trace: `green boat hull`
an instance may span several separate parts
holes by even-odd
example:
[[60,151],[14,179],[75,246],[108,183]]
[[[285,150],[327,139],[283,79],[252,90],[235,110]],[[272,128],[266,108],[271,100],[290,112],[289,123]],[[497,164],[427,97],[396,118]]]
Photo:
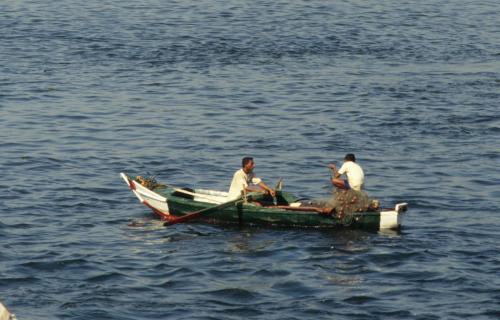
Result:
[[[316,212],[304,211],[294,211],[278,208],[257,206],[251,202],[247,203],[240,202],[232,206],[198,217],[196,220],[217,224],[229,224],[243,226],[261,226],[292,227],[335,228],[378,229],[380,224],[380,212],[362,212],[349,214],[341,218],[334,215],[327,215]],[[188,213],[209,208],[215,205],[195,201],[181,197],[175,196],[173,190],[158,190],[156,191],[167,199],[170,214],[174,216],[182,216]]]

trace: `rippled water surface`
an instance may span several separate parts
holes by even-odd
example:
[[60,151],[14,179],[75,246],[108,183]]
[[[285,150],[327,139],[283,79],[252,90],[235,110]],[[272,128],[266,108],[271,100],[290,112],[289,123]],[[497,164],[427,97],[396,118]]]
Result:
[[[31,1],[0,2],[0,244],[0,299],[22,319],[497,319],[500,315],[500,172],[499,168],[500,136],[500,4],[495,1],[100,1]],[[339,163],[346,152],[354,152],[367,175],[367,191],[387,206],[406,200],[410,206],[401,233],[287,229],[243,229],[197,224],[182,224],[166,227],[136,200],[119,177],[119,172],[157,176],[160,181],[182,186],[227,189],[232,174],[243,156],[252,155],[256,160],[256,172],[270,184],[283,177],[285,189],[299,196],[321,197],[330,193],[328,162]]]

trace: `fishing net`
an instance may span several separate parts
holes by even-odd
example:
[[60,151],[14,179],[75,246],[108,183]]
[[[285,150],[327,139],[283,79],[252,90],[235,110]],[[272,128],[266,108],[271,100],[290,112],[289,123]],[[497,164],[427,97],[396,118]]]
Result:
[[357,212],[376,211],[379,207],[379,201],[375,199],[370,198],[366,192],[353,190],[335,189],[331,197],[327,199],[319,199],[308,201],[304,205],[314,206],[327,209],[330,213],[335,215],[344,225],[352,224],[354,217],[353,213]]
[[378,201],[376,200],[370,199],[367,193],[363,191],[358,191],[350,189],[349,190],[339,189],[335,189],[331,198],[326,201],[326,206],[334,209],[337,214],[342,216],[343,215],[355,212],[364,212],[379,208],[378,207]]
[[143,186],[151,190],[158,188],[165,187],[165,185],[163,185],[157,182],[154,176],[146,177],[138,176],[134,179],[138,182]]

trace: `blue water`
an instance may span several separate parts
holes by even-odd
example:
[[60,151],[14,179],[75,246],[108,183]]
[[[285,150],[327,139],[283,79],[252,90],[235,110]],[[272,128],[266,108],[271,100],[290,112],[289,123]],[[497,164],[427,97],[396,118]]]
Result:
[[[149,1],[1,1],[0,6],[0,267],[0,300],[22,319],[498,319],[500,315],[500,111],[500,4],[496,1]],[[367,175],[366,190],[386,207],[405,200],[410,206],[401,233],[382,232],[228,228],[201,224],[180,224],[165,228],[127,189],[118,172],[155,176],[162,182],[183,186],[225,189],[244,155],[255,156],[257,172],[270,186],[283,177],[285,190],[300,196],[321,197],[330,194],[328,162],[339,163],[346,152],[354,152]]]

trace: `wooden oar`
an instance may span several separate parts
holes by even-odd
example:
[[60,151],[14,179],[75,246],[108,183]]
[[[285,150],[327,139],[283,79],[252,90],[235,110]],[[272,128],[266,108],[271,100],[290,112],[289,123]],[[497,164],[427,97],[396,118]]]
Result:
[[200,216],[203,215],[235,205],[239,202],[240,202],[244,201],[240,197],[236,199],[231,201],[230,201],[211,207],[192,212],[188,213],[185,215],[178,217],[172,218],[172,220],[166,221],[163,225],[168,226],[175,224],[191,220]]

